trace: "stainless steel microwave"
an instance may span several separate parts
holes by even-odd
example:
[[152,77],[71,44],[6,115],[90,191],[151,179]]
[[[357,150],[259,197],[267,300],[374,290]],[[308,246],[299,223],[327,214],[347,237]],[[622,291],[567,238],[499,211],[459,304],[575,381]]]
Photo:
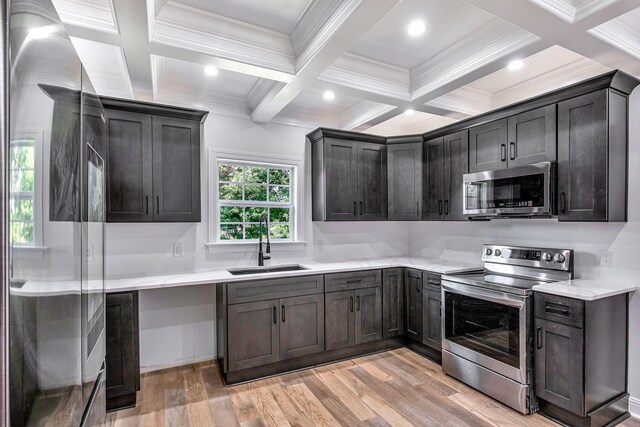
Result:
[[542,162],[519,167],[465,174],[463,178],[463,213],[473,219],[521,217],[550,217],[556,215],[555,206],[555,194],[556,162]]

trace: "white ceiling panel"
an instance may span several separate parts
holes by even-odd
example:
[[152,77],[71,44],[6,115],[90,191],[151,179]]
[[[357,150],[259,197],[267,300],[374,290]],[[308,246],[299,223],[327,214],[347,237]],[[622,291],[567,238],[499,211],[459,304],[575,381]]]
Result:
[[[403,0],[382,19],[356,43],[349,50],[350,52],[386,63],[407,69],[411,69],[431,58],[451,45],[467,36],[473,37],[473,32],[492,21],[493,16],[459,0]],[[426,23],[426,30],[422,35],[415,37],[409,36],[407,32],[407,25],[412,21],[417,19],[422,20]],[[509,24],[503,23],[508,28]]]
[[293,30],[300,17],[311,2],[311,0],[177,0],[175,2],[248,23],[253,25],[286,34],[290,34]]

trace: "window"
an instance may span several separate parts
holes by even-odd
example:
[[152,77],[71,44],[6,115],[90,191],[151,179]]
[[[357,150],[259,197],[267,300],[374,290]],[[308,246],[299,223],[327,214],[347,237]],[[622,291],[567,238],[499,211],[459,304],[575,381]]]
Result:
[[18,139],[11,141],[10,156],[10,235],[12,243],[17,246],[35,246],[36,242],[35,223],[35,206],[36,144],[35,139]]
[[[226,161],[221,160],[217,162],[218,177],[218,237],[220,241],[258,240],[259,236],[259,218],[264,212],[268,215],[270,226],[269,231],[271,240],[294,240],[294,219],[293,188],[294,171],[292,167],[257,163],[249,163]],[[263,229],[263,238],[267,237]]]

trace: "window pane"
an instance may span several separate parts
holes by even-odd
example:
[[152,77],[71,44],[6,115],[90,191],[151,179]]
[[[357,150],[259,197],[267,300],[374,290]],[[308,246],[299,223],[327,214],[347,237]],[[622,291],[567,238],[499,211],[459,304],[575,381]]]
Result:
[[262,213],[266,212],[266,208],[252,207],[247,207],[246,210],[246,217],[245,221],[248,222],[259,222],[259,218]]
[[289,222],[290,220],[290,208],[270,208],[270,222]]
[[220,224],[220,240],[243,240],[243,226],[239,224]]
[[15,221],[11,221],[11,238],[12,242],[17,243],[33,243],[33,223],[29,222]]
[[22,220],[33,221],[33,200],[29,199],[13,199],[11,205],[11,220]]
[[258,201],[267,201],[267,187],[263,185],[245,185],[245,200]]
[[270,169],[269,176],[269,182],[273,184],[290,185],[290,170],[278,169]]
[[274,202],[289,202],[289,187],[275,186],[269,186],[269,201]]
[[12,158],[11,159],[11,169],[34,169],[35,158],[34,157],[34,146],[16,146],[11,149]]
[[243,222],[243,208],[235,206],[220,206],[220,223],[227,222]]
[[20,191],[25,192],[34,192],[34,171],[32,170],[23,170],[22,172],[22,176],[20,182]]
[[242,200],[242,185],[238,184],[219,184],[219,200]]
[[[247,224],[246,227],[246,239],[256,239],[256,241],[259,237],[259,225],[257,224]],[[263,239],[266,239],[266,228],[267,227],[263,226]]]
[[252,183],[267,183],[267,168],[251,167],[246,167],[245,172],[245,182]]
[[219,172],[219,181],[225,181],[242,182],[242,166],[226,164],[219,164],[218,168]]
[[290,237],[290,228],[288,224],[272,224],[270,227],[271,238],[276,239],[289,239]]

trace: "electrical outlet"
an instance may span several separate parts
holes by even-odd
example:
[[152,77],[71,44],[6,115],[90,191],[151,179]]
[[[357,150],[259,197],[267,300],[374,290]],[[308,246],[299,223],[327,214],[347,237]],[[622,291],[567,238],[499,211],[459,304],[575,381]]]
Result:
[[173,248],[173,257],[175,258],[179,257],[183,257],[183,244],[181,243],[174,243]]
[[316,240],[315,242],[316,250],[319,252],[323,252],[324,250],[324,241],[322,240]]
[[601,249],[600,252],[600,265],[609,267],[613,266],[613,250]]

